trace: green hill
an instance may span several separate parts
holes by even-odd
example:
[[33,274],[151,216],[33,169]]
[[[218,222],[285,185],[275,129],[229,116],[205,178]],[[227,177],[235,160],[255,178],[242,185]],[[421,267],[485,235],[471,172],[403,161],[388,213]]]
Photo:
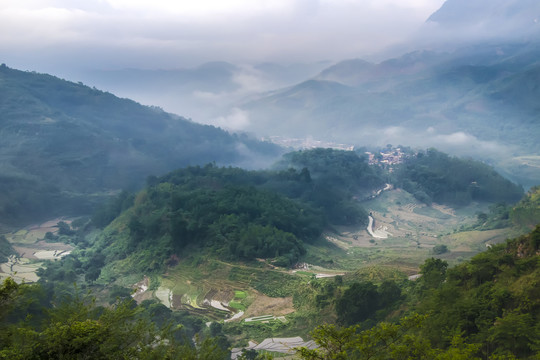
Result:
[[160,108],[148,107],[83,85],[62,80],[50,75],[19,71],[2,65],[0,69],[0,132],[2,139],[0,146],[0,217],[3,223],[22,223],[57,214],[89,213],[95,202],[111,191],[140,188],[148,175],[159,175],[178,167],[213,162],[220,164],[265,164],[280,153],[276,146],[256,141],[244,135],[232,135],[215,127],[199,125],[181,117],[163,112]]
[[396,175],[404,189],[420,197],[420,193],[439,203],[454,206],[465,206],[472,200],[490,203],[519,199],[522,189],[498,176],[490,167],[477,162],[453,158],[433,150],[409,159],[401,170],[391,173],[376,165],[368,165],[367,161],[353,152],[328,149],[316,149],[285,154],[274,170],[258,171],[219,167],[212,164],[179,169],[160,177],[149,177],[145,189],[133,196],[125,192],[120,194],[115,201],[101,208],[93,217],[93,224],[106,229],[91,241],[84,257],[89,278],[105,283],[126,274],[161,273],[176,259],[199,253],[225,261],[252,261],[257,258],[267,259],[275,265],[287,267],[299,261],[312,244],[318,243],[323,231],[330,231],[337,226],[348,226],[361,232],[367,224],[368,215],[356,198],[364,199],[384,187],[385,179]]
[[519,186],[504,178],[491,167],[478,161],[456,158],[430,148],[425,152],[420,152],[406,160],[405,164],[398,169],[396,176],[398,185],[412,194],[419,200],[429,204],[433,201],[454,206],[462,206],[467,205],[472,201],[479,201],[511,203],[517,202],[523,195],[523,189]]
[[532,229],[540,223],[540,187],[537,186],[530,189],[527,195],[518,203],[513,206],[509,212],[510,219],[515,225]]
[[[340,223],[363,224],[367,218],[367,214],[352,198],[352,191],[333,191],[341,188],[340,174],[335,173],[333,180],[325,177],[311,176],[307,166],[300,171],[294,169],[267,171],[248,171],[237,168],[220,168],[210,164],[204,167],[191,167],[180,169],[158,178],[149,178],[147,187],[135,197],[132,207],[122,213],[104,232],[93,246],[93,251],[104,253],[107,265],[105,271],[112,274],[118,271],[161,271],[171,256],[182,256],[197,247],[222,259],[250,261],[259,258],[271,259],[277,266],[288,266],[296,262],[305,252],[305,243],[313,243],[318,239],[325,227]],[[324,150],[335,159],[349,159],[361,166],[355,169],[358,183],[366,176],[374,179],[373,183],[363,185],[362,189],[373,189],[382,182],[366,163],[352,152]],[[114,206],[109,208],[113,216],[100,214],[99,218],[113,219],[119,208]],[[316,151],[305,154],[317,155]]]

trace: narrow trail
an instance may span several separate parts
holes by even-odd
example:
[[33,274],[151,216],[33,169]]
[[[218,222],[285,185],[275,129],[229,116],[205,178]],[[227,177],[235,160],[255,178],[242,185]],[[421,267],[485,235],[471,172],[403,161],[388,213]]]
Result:
[[369,220],[369,223],[367,229],[368,233],[374,238],[379,239],[387,239],[389,235],[392,235],[386,231],[386,228],[381,230],[381,229],[373,231],[373,225],[374,221],[373,217],[370,215],[368,216]]

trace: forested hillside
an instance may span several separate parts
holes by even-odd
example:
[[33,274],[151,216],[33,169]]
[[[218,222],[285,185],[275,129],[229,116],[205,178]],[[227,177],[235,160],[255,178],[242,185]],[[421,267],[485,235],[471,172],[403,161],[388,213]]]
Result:
[[160,175],[181,166],[203,164],[214,161],[220,164],[250,164],[255,167],[263,165],[279,154],[280,150],[274,145],[259,142],[243,135],[233,135],[212,126],[203,126],[153,107],[147,107],[83,85],[59,79],[49,75],[20,71],[1,65],[0,70],[0,134],[2,138],[0,145],[0,222],[5,224],[22,223],[57,214],[89,213],[92,207],[111,191],[140,188],[148,175]]
[[[359,201],[367,195],[371,202],[389,180],[398,186],[406,182],[443,204],[464,207],[448,194],[467,194],[466,200],[490,203],[516,198],[522,190],[498,176],[492,168],[474,161],[452,158],[433,149],[417,153],[407,149],[402,164],[380,166],[351,151],[316,149],[288,153],[270,170],[248,170],[211,164],[181,168],[161,176],[149,176],[145,188],[137,193],[122,192],[95,212],[91,220],[81,219],[70,225],[58,224],[63,230],[48,239],[68,241],[75,247],[71,254],[50,263],[37,272],[40,286],[16,285],[8,280],[1,288],[5,322],[0,329],[2,356],[85,353],[122,352],[132,354],[135,342],[149,356],[190,353],[195,359],[207,350],[221,360],[229,356],[227,348],[251,338],[305,334],[320,322],[337,323],[316,329],[311,335],[322,346],[317,350],[302,350],[299,356],[309,359],[331,359],[339,342],[343,358],[413,358],[440,359],[514,355],[525,358],[538,352],[536,324],[539,316],[537,256],[540,230],[492,248],[453,268],[437,254],[420,266],[420,278],[412,282],[398,269],[375,265],[369,258],[380,255],[388,239],[378,239],[382,246],[370,248],[375,241],[350,245],[346,251],[331,244],[328,235],[339,236],[336,227],[364,229],[368,214]],[[220,322],[235,312],[248,311],[259,301],[290,304],[289,314],[278,321],[272,314],[268,325],[244,321]],[[492,205],[493,211],[505,211],[504,224],[533,222],[536,218],[537,189],[532,189],[526,197],[512,208],[499,204]],[[328,266],[320,279],[313,270],[290,271],[291,266],[300,264],[310,258]],[[102,309],[71,286],[73,282],[96,293],[96,304],[108,306]],[[347,257],[353,269],[340,274],[333,256]],[[148,337],[168,339],[158,346],[147,341]],[[135,286],[139,306],[129,302]],[[199,333],[198,346],[185,339]],[[24,314],[32,314],[32,320],[22,323]],[[217,324],[206,328],[203,323],[210,319]],[[13,251],[7,246],[1,250],[6,255]],[[213,308],[217,300],[222,309]],[[173,330],[181,323],[185,328]]]
[[448,204],[454,206],[463,206],[468,204],[472,201],[480,201],[514,203],[523,196],[523,189],[517,185],[504,178],[489,166],[478,161],[462,159],[450,156],[434,149],[430,149],[424,152],[418,152],[415,156],[409,157],[396,173],[397,184],[412,194],[419,200],[428,204],[434,202]]
[[[412,157],[391,173],[376,165],[368,165],[367,160],[353,152],[328,149],[315,149],[286,154],[275,166],[275,170],[251,171],[231,167],[225,168],[211,164],[179,169],[160,177],[149,177],[145,188],[137,194],[122,193],[95,213],[91,225],[105,229],[91,244],[84,258],[87,279],[106,282],[128,273],[162,272],[169,264],[195,251],[229,261],[251,261],[257,258],[267,259],[277,266],[289,267],[299,261],[306,252],[306,244],[315,244],[324,231],[339,225],[363,227],[368,223],[368,212],[359,204],[361,199],[370,198],[390,180],[422,201],[463,207],[473,200],[493,203],[518,199],[522,190],[498,175],[489,167],[477,162],[453,158],[433,150]],[[71,271],[69,260],[66,269],[58,271]]]
[[[438,259],[428,259],[421,268],[422,277],[414,282],[405,283],[388,294],[395,294],[385,297],[387,303],[378,303],[377,299],[384,290],[393,288],[384,283],[378,287],[369,282],[351,284],[336,302],[336,310],[343,324],[353,326],[340,328],[333,325],[322,325],[311,334],[321,348],[316,350],[302,349],[302,359],[485,359],[536,359],[539,354],[540,323],[540,270],[539,266],[540,226],[536,228],[532,233],[493,247],[458,266],[449,269],[447,263]],[[394,322],[380,322],[372,328],[377,309],[397,310],[396,302],[401,305],[401,311],[409,314]]]
[[509,212],[509,216],[512,221],[515,225],[525,227],[531,229],[535,227],[538,222],[540,218],[540,187],[537,186],[530,189],[527,195],[518,203],[513,206]]
[[[335,224],[365,224],[368,215],[358,203],[352,200],[353,189],[374,190],[382,181],[364,161],[351,152],[325,150],[337,163],[350,161],[358,167],[352,167],[347,176],[334,172],[335,179],[319,176],[312,177],[309,168],[266,171],[248,171],[237,168],[221,168],[211,164],[201,167],[190,167],[177,170],[161,177],[149,177],[147,187],[133,198],[121,193],[116,201],[98,211],[94,217],[94,224],[104,226],[118,216],[93,246],[93,251],[103,253],[108,269],[116,260],[123,271],[158,271],[163,269],[169,257],[182,256],[186,248],[203,248],[221,258],[231,260],[252,260],[256,258],[270,258],[276,266],[289,266],[294,264],[305,251],[304,243],[311,243],[317,240],[325,227]],[[303,155],[316,157],[317,151],[303,153]],[[343,191],[344,180],[353,188]],[[363,178],[371,178],[371,184],[362,183]],[[315,167],[317,174],[322,170]]]
[[305,171],[304,168],[309,170],[310,175],[314,182],[313,192],[309,195],[309,199],[321,207],[331,222],[335,224],[348,225],[359,223],[364,223],[368,213],[358,212],[355,199],[361,199],[376,189],[384,187],[386,176],[383,170],[377,166],[369,166],[366,158],[355,153],[357,152],[318,148],[317,149],[293,152],[284,155],[282,159],[276,163],[275,168],[280,169],[297,169],[297,171]]

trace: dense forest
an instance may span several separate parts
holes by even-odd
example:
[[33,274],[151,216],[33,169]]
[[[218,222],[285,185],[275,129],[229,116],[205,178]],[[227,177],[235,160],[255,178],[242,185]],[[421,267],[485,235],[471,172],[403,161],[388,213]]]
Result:
[[[46,286],[38,284],[18,284],[8,277],[0,286],[0,359],[197,359],[222,360],[230,358],[226,343],[221,342],[219,337],[207,330],[201,320],[180,312],[174,313],[163,305],[149,300],[139,306],[131,299],[119,300],[107,306],[97,305],[93,297],[78,290],[52,302]],[[199,334],[196,345],[190,340],[195,333]],[[173,327],[173,323],[183,323]]]
[[[103,227],[119,216],[109,227],[114,234],[109,236],[107,231],[93,244],[93,251],[104,254],[107,263],[117,260],[132,264],[138,271],[161,270],[171,255],[180,256],[186,247],[202,247],[223,259],[250,260],[257,258],[271,258],[276,266],[291,266],[306,252],[303,244],[316,242],[325,227],[335,224],[365,224],[367,213],[352,198],[353,190],[358,188],[356,178],[371,177],[377,179],[369,185],[362,185],[362,190],[373,189],[382,182],[368,165],[353,153],[331,151],[330,155],[338,164],[340,159],[352,159],[362,168],[352,175],[336,173],[333,178],[341,184],[348,183],[352,190],[345,191],[332,191],[342,186],[332,186],[327,177],[312,176],[307,166],[298,171],[294,168],[268,171],[249,171],[231,167],[223,168],[210,164],[203,167],[190,167],[177,170],[161,177],[148,177],[147,187],[134,197],[125,192],[96,212],[93,218],[93,225]],[[315,157],[316,152],[305,152]],[[125,256],[136,256],[137,261],[133,258]]]
[[427,204],[434,202],[458,206],[468,205],[472,201],[480,201],[514,203],[523,196],[523,189],[519,186],[504,178],[491,167],[479,161],[462,159],[450,156],[434,149],[430,149],[425,152],[421,151],[414,156],[408,158],[404,165],[399,168],[396,174],[396,184],[413,195],[419,200]]

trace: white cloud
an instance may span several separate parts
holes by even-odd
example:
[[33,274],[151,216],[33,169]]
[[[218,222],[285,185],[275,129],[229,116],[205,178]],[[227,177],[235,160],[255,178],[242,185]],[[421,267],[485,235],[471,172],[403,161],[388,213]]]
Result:
[[451,134],[445,135],[439,135],[435,136],[435,142],[440,142],[452,145],[460,145],[471,144],[477,141],[478,141],[477,138],[469,134],[467,134],[463,132],[456,132]]
[[233,108],[230,114],[226,116],[222,116],[214,119],[210,122],[210,124],[229,130],[242,130],[246,129],[250,122],[248,112],[244,110],[237,108]]
[[59,62],[58,69],[68,65],[99,68],[114,67],[176,68],[216,60],[252,62],[273,61],[300,62],[324,60],[340,60],[344,58],[359,57],[405,39],[408,35],[413,33],[441,0],[268,0],[264,1],[242,0],[199,0],[195,1],[137,0],[8,0],[0,2],[0,60],[16,67],[21,60],[37,69],[55,66],[55,59]]
[[506,146],[504,146],[494,141],[488,141],[482,140],[471,134],[461,131],[450,133],[440,133],[433,127],[429,127],[424,131],[413,131],[404,127],[393,126],[380,129],[365,129],[361,131],[365,136],[358,140],[362,143],[381,146],[388,144],[398,145],[399,144],[424,148],[434,147],[438,149],[455,155],[466,156],[474,155],[475,157],[487,159],[498,159],[506,157],[512,151]]
[[135,11],[147,13],[164,14],[178,16],[212,17],[216,15],[234,15],[251,16],[264,13],[275,13],[289,10],[294,1],[282,0],[263,1],[241,0],[204,0],[190,1],[182,0],[178,1],[172,0],[154,0],[150,2],[146,0],[107,0],[111,7],[117,10],[128,11]]

